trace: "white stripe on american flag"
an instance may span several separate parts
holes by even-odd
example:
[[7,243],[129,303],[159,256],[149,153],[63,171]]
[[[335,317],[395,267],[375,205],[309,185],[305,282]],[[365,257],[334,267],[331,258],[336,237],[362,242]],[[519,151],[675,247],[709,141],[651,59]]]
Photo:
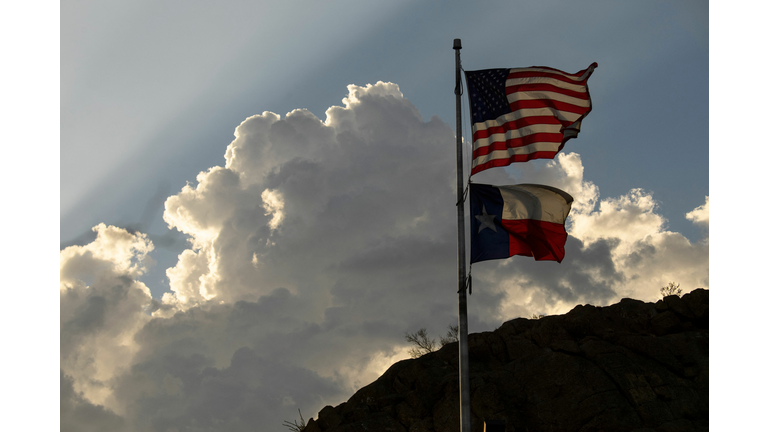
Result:
[[582,107],[590,107],[590,100],[580,99],[554,92],[546,91],[524,91],[522,92],[517,92],[507,95],[507,99],[510,103],[521,100],[538,100],[542,99],[547,100],[554,100],[563,102]]
[[537,108],[533,109],[521,109],[500,117],[495,120],[490,120],[480,123],[475,123],[472,125],[473,133],[493,127],[498,127],[508,122],[520,119],[525,117],[538,116],[549,116],[556,117],[559,119],[573,122],[577,120],[581,117],[581,114],[564,111],[551,108]]
[[516,85],[537,84],[549,84],[557,87],[583,93],[587,93],[586,85],[572,84],[554,78],[546,77],[524,77],[522,78],[515,78],[507,79],[505,83],[507,87]]
[[504,142],[511,139],[520,138],[524,136],[536,133],[551,133],[555,134],[560,133],[562,126],[558,124],[537,124],[515,129],[509,130],[502,134],[493,134],[486,138],[481,138],[474,141],[474,150],[487,146],[494,142]]
[[479,156],[474,159],[472,165],[473,168],[481,164],[483,164],[496,159],[506,159],[513,155],[525,154],[529,154],[541,151],[557,151],[561,143],[559,142],[537,142],[526,146],[510,148],[494,151],[486,155]]

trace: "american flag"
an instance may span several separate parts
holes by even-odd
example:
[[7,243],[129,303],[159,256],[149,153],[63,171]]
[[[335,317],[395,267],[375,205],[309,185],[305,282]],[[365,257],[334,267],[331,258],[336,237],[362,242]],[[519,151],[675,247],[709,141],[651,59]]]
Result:
[[578,135],[582,119],[591,111],[592,106],[587,84],[588,79],[598,64],[593,62],[588,68],[572,74],[548,67],[538,67],[465,71],[471,111],[473,139],[472,175],[489,168],[506,166],[514,162],[523,162],[533,159],[552,159],[560,151],[567,140]]

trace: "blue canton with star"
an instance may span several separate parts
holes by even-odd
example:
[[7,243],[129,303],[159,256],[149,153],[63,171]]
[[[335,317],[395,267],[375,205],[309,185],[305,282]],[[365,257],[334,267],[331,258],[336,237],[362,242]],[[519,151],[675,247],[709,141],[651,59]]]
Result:
[[511,112],[508,100],[505,92],[506,82],[510,69],[485,69],[487,70],[469,71],[465,71],[465,75],[469,97],[472,123],[484,122],[488,120],[494,120],[503,115]]
[[502,225],[502,219],[504,202],[498,188],[490,185],[471,183],[469,196],[471,218],[470,223],[471,235],[470,262],[473,263],[486,260],[505,258],[511,256],[509,251],[510,245],[509,234]]

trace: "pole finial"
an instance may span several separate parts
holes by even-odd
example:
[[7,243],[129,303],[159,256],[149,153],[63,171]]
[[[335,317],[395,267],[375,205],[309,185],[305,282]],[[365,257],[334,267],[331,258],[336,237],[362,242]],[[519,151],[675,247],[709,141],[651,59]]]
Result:
[[454,39],[453,44],[453,49],[462,49],[461,43],[461,39]]

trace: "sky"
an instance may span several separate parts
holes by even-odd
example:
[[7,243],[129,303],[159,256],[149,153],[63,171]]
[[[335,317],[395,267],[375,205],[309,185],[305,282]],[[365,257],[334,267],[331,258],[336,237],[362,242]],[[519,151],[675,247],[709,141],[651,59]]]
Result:
[[[224,2],[74,1],[60,4],[59,98],[50,117],[59,128],[59,161],[49,169],[59,174],[58,223],[60,297],[51,312],[58,320],[60,430],[170,431],[215,430],[280,431],[283,420],[314,417],[324,405],[338,405],[408,354],[403,334],[423,327],[436,337],[456,322],[455,114],[453,38],[462,38],[462,65],[466,70],[543,65],[574,72],[598,62],[589,84],[593,107],[580,132],[556,158],[488,170],[473,177],[474,182],[494,184],[539,183],[561,188],[574,196],[565,258],[561,264],[518,257],[472,265],[473,293],[469,298],[469,331],[490,331],[512,318],[564,313],[579,304],[609,305],[625,297],[656,302],[660,287],[674,280],[686,292],[710,285],[709,177],[711,162],[711,89],[710,24],[706,1],[586,2],[576,9],[566,1],[461,3],[457,2]],[[34,153],[13,153],[34,166]],[[464,135],[470,129],[464,97]],[[731,61],[738,53],[722,50]]]
[[[592,135],[565,148],[581,155],[590,180],[599,185],[603,196],[617,197],[636,187],[651,193],[669,228],[696,242],[702,232],[684,216],[703,203],[708,192],[707,122],[707,10],[701,2],[684,2],[673,8],[659,1],[654,7],[597,2],[562,15],[553,14],[564,4],[556,2],[512,6],[507,2],[487,3],[485,7],[507,12],[489,15],[466,6],[437,7],[435,2],[333,3],[319,6],[309,2],[231,2],[189,5],[185,2],[112,2],[107,4],[73,3],[61,7],[61,161],[60,248],[94,240],[93,227],[102,221],[149,234],[156,248],[153,258],[160,262],[145,275],[156,298],[171,290],[165,271],[186,246],[185,236],[168,228],[162,217],[164,200],[209,167],[224,164],[224,152],[238,123],[265,110],[283,115],[301,107],[323,119],[326,108],[340,104],[349,84],[364,85],[380,81],[396,83],[426,121],[436,115],[455,130],[452,39],[462,37],[464,69],[545,65],[575,72],[595,61],[601,64],[590,86],[594,108],[585,127]],[[551,22],[554,30],[532,40],[540,21]],[[479,28],[467,25],[474,13],[485,24]],[[234,16],[255,17],[246,25],[237,25]]]

